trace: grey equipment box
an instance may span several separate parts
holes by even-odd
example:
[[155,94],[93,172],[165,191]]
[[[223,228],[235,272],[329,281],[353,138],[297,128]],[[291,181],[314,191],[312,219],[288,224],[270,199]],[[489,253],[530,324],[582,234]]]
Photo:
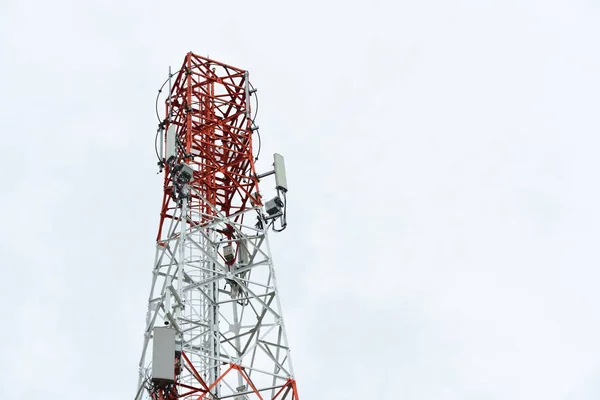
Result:
[[175,336],[176,334],[174,329],[163,327],[155,327],[154,330],[153,345],[152,368],[152,381],[169,382],[174,382],[175,368]]

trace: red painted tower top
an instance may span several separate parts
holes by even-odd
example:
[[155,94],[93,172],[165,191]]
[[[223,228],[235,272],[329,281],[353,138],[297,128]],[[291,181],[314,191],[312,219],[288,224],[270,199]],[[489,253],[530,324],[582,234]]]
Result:
[[[192,223],[201,224],[218,212],[229,216],[261,204],[258,188],[258,180],[255,170],[252,145],[253,123],[250,107],[251,88],[247,71],[191,53],[186,54],[185,60],[179,71],[175,73],[172,88],[166,102],[167,119],[163,123],[168,133],[172,131],[176,139],[174,155],[170,161],[166,156],[164,191],[161,219],[157,240],[161,239],[165,219],[172,219],[177,205],[173,189],[176,182],[174,167],[184,164],[190,167],[193,172],[190,182],[189,207],[193,215]],[[165,143],[168,153],[169,143]]]

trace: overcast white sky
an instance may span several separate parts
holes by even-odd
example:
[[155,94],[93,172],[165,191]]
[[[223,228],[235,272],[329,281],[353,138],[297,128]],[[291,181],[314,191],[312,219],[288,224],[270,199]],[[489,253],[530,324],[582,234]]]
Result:
[[3,161],[0,196],[1,316],[0,397],[20,399],[131,399],[134,393],[153,258],[162,183],[156,172],[153,141],[156,124],[153,101],[169,65],[178,66],[190,50],[248,70],[259,93],[263,151],[259,167],[266,171],[275,150],[285,155],[288,172],[289,229],[271,239],[301,399],[464,400],[510,399],[583,400],[600,398],[599,228],[598,146],[600,94],[600,4],[597,0],[317,1],[288,2],[264,1],[0,1],[0,126]]

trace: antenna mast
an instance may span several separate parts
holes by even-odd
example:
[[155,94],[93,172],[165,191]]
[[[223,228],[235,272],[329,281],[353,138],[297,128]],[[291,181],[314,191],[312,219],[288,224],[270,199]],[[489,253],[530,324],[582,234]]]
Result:
[[[250,100],[256,91],[250,85],[248,72],[189,52],[179,71],[169,75],[169,94],[165,104],[166,117],[159,126],[160,147],[159,164],[164,173],[164,190],[156,246],[156,255],[149,298],[136,399],[169,400],[176,399],[299,400],[290,355],[267,237],[269,227],[281,232],[285,227],[287,183],[282,156],[274,155],[274,170],[259,176],[275,175],[277,196],[264,205],[258,187],[259,177],[255,170],[252,142],[253,133],[258,130],[251,115]],[[277,220],[282,229],[274,228]]]

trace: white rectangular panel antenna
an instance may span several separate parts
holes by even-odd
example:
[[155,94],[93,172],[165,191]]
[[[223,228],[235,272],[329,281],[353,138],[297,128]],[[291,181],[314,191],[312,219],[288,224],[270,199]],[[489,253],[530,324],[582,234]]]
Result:
[[176,155],[176,133],[177,129],[176,125],[170,125],[167,130],[166,133],[166,155],[165,160],[169,160],[171,157]]
[[248,265],[249,263],[250,257],[246,239],[242,239],[239,243],[238,251],[239,253],[240,263],[243,265]]
[[173,382],[175,373],[174,367],[175,357],[175,330],[170,328],[162,327],[156,327],[154,330],[153,344],[152,365],[152,378],[154,381],[169,382]]
[[274,168],[276,184],[276,188],[283,191],[283,192],[287,192],[287,184],[285,168],[283,156],[276,153],[274,155]]

